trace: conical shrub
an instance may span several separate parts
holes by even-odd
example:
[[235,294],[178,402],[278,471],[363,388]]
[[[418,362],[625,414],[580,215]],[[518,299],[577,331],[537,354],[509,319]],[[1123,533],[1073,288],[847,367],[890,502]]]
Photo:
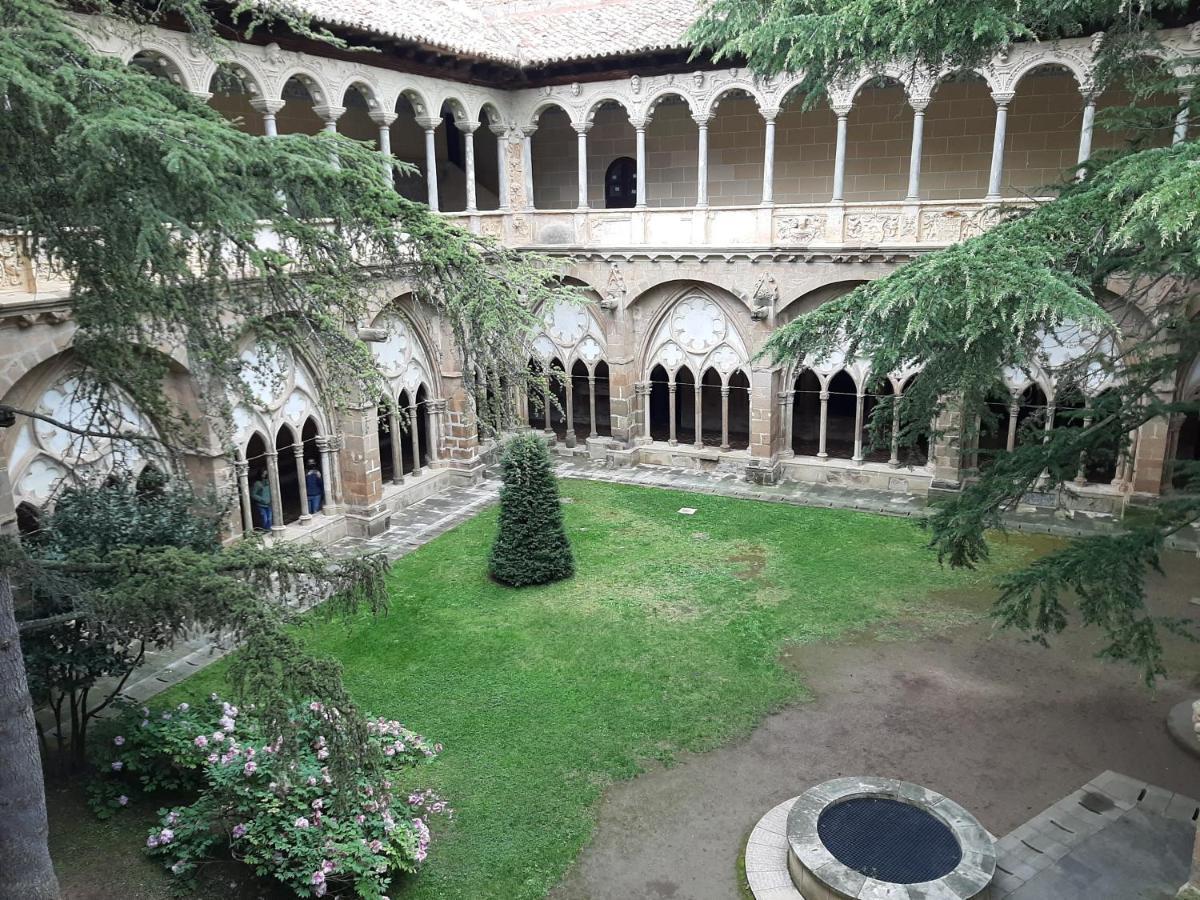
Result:
[[500,496],[500,516],[499,529],[491,554],[489,570],[492,577],[502,583],[516,587],[548,583],[572,576],[574,572],[573,554],[565,532],[557,486],[546,445],[535,435],[522,435],[509,440],[501,459],[503,484]]

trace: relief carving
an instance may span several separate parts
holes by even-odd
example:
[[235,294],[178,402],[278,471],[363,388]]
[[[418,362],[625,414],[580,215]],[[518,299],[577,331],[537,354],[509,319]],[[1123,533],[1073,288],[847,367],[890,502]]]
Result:
[[965,240],[979,235],[995,226],[1000,221],[1001,211],[999,207],[993,206],[986,206],[965,217],[962,227],[961,239]]
[[823,237],[825,221],[824,217],[815,215],[797,215],[795,216],[783,216],[778,219],[776,227],[777,239],[781,242],[806,244]]
[[22,251],[19,239],[14,236],[0,236],[0,291],[7,292],[25,291],[30,289],[29,278],[29,261]]
[[846,217],[845,233],[847,238],[872,243],[878,243],[898,239],[901,229],[901,216],[897,213],[866,213],[864,214],[852,214]]
[[961,212],[952,210],[940,212],[926,211],[922,214],[920,232],[920,242],[943,243],[951,243],[959,240],[962,232],[964,217]]

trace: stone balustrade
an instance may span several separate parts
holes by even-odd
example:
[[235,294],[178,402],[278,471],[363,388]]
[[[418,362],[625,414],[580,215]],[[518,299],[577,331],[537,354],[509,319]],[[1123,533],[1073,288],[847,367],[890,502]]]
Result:
[[765,247],[847,250],[880,247],[938,249],[982,233],[999,221],[1004,210],[1030,206],[1038,201],[996,203],[980,200],[725,207],[591,210],[457,213],[450,215],[474,231],[516,246],[562,246],[617,250],[636,247],[676,248]]

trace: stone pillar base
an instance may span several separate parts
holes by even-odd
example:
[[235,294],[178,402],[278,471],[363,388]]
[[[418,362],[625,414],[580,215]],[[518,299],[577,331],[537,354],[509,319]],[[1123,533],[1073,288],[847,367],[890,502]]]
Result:
[[773,485],[779,482],[782,467],[777,459],[771,459],[751,458],[743,469],[747,482],[763,485]]
[[388,528],[392,511],[382,504],[366,508],[348,509],[345,514],[346,530],[348,536],[364,538],[375,536],[384,532]]
[[610,441],[607,437],[600,436],[598,437],[589,437],[586,441],[586,450],[589,459],[593,461],[602,461],[606,459]]

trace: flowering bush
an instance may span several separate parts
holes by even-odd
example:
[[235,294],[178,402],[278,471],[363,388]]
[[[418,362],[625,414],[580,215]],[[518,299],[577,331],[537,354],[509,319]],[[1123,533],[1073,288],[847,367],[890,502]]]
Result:
[[267,738],[252,708],[244,712],[214,695],[202,711],[185,704],[166,712],[129,715],[97,745],[94,758],[106,786],[93,792],[93,805],[103,816],[127,805],[131,794],[183,788],[198,792],[192,804],[160,811],[162,824],[148,834],[147,849],[177,875],[188,877],[206,860],[228,855],[289,886],[300,896],[382,898],[394,873],[414,871],[427,856],[430,842],[429,815],[451,812],[432,791],[403,792],[395,785],[402,771],[436,755],[441,749],[392,720],[368,719],[368,742],[381,761],[380,771],[338,781],[331,773],[328,733],[338,726],[338,712],[315,702],[293,709],[289,717],[300,752],[281,756],[281,737]]

